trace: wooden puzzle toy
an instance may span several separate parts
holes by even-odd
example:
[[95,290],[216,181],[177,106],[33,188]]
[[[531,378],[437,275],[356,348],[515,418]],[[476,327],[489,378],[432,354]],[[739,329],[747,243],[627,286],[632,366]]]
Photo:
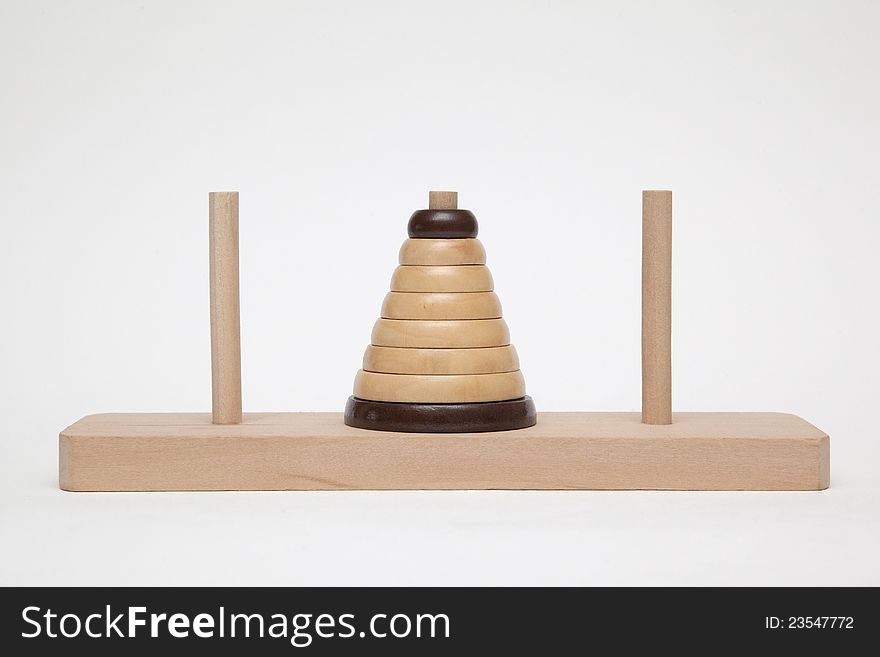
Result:
[[[392,275],[390,292],[386,296],[361,369],[356,375],[353,394],[345,406],[344,423],[363,429],[436,433],[453,433],[509,430],[530,427],[538,421],[534,403],[525,393],[525,383],[515,348],[511,345],[491,273],[485,264],[485,249],[477,239],[478,224],[473,212],[457,209],[457,192],[430,192],[428,209],[415,211],[408,224],[408,238],[400,250],[399,265]],[[431,343],[423,338],[426,330],[432,331]]]
[[431,192],[428,208],[412,214],[399,258],[344,413],[242,413],[239,307],[239,209],[237,192],[212,192],[209,199],[212,413],[144,413],[87,415],[59,435],[59,483],[63,490],[76,491],[452,489],[535,489],[822,490],[830,483],[830,440],[827,434],[797,416],[780,413],[672,413],[671,366],[672,194],[667,191],[642,192],[642,414],[625,412],[535,412],[505,321],[473,213],[458,208],[456,192]]

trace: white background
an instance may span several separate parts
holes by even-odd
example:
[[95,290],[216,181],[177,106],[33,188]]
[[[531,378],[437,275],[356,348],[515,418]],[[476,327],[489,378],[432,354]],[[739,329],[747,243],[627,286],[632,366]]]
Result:
[[[8,2],[0,1],[0,404],[2,408],[0,475],[0,584],[879,584],[880,488],[878,481],[878,152],[880,148],[880,4],[866,1],[756,2]],[[531,394],[541,410],[637,410],[640,402],[640,191],[644,188],[674,189],[674,403],[677,410],[785,411],[802,415],[832,436],[832,488],[822,493],[497,492],[162,494],[71,494],[57,490],[57,432],[85,414],[109,411],[208,411],[210,404],[207,260],[207,191],[240,190],[244,409],[341,411],[389,281],[410,212],[426,205],[428,189],[458,189],[462,206],[474,210]]]

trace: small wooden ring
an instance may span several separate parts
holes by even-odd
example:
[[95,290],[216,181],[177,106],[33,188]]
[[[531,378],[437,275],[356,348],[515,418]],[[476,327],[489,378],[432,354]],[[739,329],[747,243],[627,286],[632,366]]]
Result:
[[499,318],[487,320],[439,321],[378,319],[372,331],[371,343],[376,346],[427,348],[472,348],[505,346],[510,344],[510,335],[505,321]]
[[399,265],[435,265],[440,266],[469,265],[486,264],[486,252],[481,242],[477,239],[424,239],[408,239],[403,242],[399,252]]
[[354,381],[353,394],[356,398],[375,401],[424,403],[457,403],[499,401],[519,398],[525,396],[525,381],[521,371],[487,374],[443,375],[417,375],[376,373],[359,370]]
[[391,291],[400,292],[485,292],[493,290],[494,283],[490,270],[484,265],[442,266],[417,266],[406,265],[397,267],[392,277],[391,284]]
[[467,320],[501,318],[502,312],[500,301],[494,292],[438,293],[400,292],[389,292],[386,296],[381,309],[381,317],[389,319],[436,320]]
[[423,209],[413,213],[408,223],[408,235],[412,238],[476,238],[478,233],[478,226],[476,218],[470,210],[456,209]]
[[519,369],[519,361],[516,349],[512,345],[486,348],[401,348],[370,345],[366,349],[363,359],[363,370],[371,372],[401,374],[443,375],[452,374],[483,374],[515,371]]

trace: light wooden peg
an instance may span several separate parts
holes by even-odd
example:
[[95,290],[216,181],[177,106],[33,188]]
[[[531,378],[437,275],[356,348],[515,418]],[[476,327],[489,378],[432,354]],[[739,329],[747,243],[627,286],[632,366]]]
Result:
[[453,191],[429,191],[429,209],[457,209],[458,205],[457,196],[457,192]]
[[672,191],[643,191],[642,306],[642,423],[660,425],[672,423],[671,379],[671,285],[672,263]]
[[239,192],[210,192],[209,198],[210,306],[212,383],[212,423],[217,424],[240,424],[242,419],[239,272]]

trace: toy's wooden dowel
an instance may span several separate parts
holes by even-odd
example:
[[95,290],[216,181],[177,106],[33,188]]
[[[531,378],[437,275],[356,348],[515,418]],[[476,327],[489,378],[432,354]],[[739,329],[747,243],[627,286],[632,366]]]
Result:
[[672,424],[671,375],[671,304],[672,244],[672,191],[643,191],[642,309],[642,422],[648,424]]
[[239,192],[210,192],[209,197],[210,286],[212,388],[212,423],[217,424],[239,424],[242,419],[240,335],[239,266]]
[[457,209],[458,202],[457,199],[457,192],[453,191],[429,191],[429,209]]

